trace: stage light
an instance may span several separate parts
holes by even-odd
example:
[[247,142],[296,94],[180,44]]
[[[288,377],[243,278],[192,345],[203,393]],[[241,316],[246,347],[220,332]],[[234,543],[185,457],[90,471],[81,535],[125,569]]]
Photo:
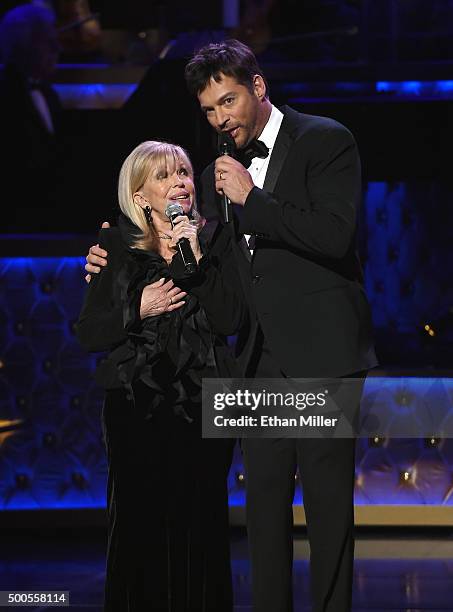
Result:
[[425,439],[425,446],[428,447],[433,448],[438,447],[441,441],[441,438],[438,438],[433,437]]
[[14,435],[19,427],[23,422],[22,419],[16,419],[14,420],[0,420],[0,448],[4,441],[8,438]]
[[407,81],[402,83],[401,84],[401,89],[404,93],[408,93],[415,94],[419,95],[421,92],[424,84],[422,82],[418,81]]
[[355,481],[357,486],[360,487],[362,487],[364,483],[363,473],[357,473],[355,477]]
[[453,90],[453,81],[449,80],[429,81],[376,81],[375,88],[377,93],[418,97],[423,96],[433,98],[440,98],[451,97]]
[[370,445],[375,447],[379,447],[383,445],[385,441],[385,438],[380,438],[382,437],[375,436],[374,438],[370,439]]

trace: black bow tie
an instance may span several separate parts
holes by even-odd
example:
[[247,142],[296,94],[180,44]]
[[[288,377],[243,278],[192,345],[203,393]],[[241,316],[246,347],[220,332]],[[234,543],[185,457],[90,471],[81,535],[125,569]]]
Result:
[[264,159],[268,157],[269,153],[269,148],[261,141],[255,139],[248,143],[244,149],[237,150],[236,155],[237,159],[247,168],[250,166],[253,158],[258,157]]

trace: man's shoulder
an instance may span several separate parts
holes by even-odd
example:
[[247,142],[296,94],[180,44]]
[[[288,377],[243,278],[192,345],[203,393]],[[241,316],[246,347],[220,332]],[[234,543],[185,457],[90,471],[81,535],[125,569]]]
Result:
[[291,130],[295,132],[296,137],[309,134],[319,135],[323,133],[330,132],[334,133],[341,132],[350,134],[348,128],[336,120],[330,117],[314,115],[300,112],[288,106],[285,106],[281,109],[284,114],[285,120],[285,125]]
[[215,160],[214,160],[206,166],[203,170],[200,177],[201,182],[204,183],[209,180],[211,180],[214,174]]

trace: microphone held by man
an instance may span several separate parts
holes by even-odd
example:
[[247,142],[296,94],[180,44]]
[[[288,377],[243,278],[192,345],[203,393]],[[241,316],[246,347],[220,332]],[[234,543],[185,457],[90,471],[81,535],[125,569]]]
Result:
[[[227,156],[234,157],[236,149],[236,145],[234,140],[230,133],[226,132],[222,132],[222,133],[218,135],[218,153],[222,156]],[[224,192],[222,198],[222,206],[224,217],[224,222],[228,223],[232,220],[231,205],[231,201]]]

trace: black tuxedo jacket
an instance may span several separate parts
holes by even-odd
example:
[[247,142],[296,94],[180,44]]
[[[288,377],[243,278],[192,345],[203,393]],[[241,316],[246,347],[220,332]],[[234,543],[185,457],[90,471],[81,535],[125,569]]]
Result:
[[29,195],[21,205],[20,209],[4,207],[4,230],[9,231],[47,231],[56,225],[60,210],[56,211],[56,202],[61,207],[62,192],[59,188],[63,154],[62,140],[57,136],[60,132],[61,109],[58,96],[50,85],[43,85],[41,91],[49,109],[56,133],[49,132],[33,102],[30,92],[30,88],[26,78],[8,65],[0,75],[0,132],[2,136],[2,147],[5,153],[3,168],[4,179],[3,197],[5,202],[17,200],[17,185],[23,185]]
[[[361,196],[361,173],[359,156],[354,138],[345,127],[331,119],[301,114],[286,106],[281,109],[284,117],[271,157],[263,189],[253,188],[243,208],[236,206],[234,227],[220,223],[212,239],[210,255],[201,264],[205,279],[195,291],[204,305],[214,327],[222,333],[239,333],[235,352],[243,375],[252,352],[258,325],[262,328],[269,349],[284,373],[292,377],[343,376],[374,367],[377,363],[373,347],[370,311],[364,291],[361,267],[356,250],[357,217]],[[201,179],[203,213],[221,219],[220,202],[215,191],[213,163],[205,169]],[[243,233],[256,235],[256,248],[252,258],[243,239]],[[247,303],[246,316],[235,305],[242,301]]]
[[38,172],[47,171],[49,165],[57,160],[58,153],[57,136],[60,126],[61,106],[58,96],[53,88],[48,84],[42,84],[41,91],[48,106],[54,125],[55,133],[49,132],[33,102],[26,78],[11,67],[6,66],[0,76],[0,119],[2,126],[2,133],[10,152],[21,151],[21,160],[27,163],[27,172],[30,170]]

